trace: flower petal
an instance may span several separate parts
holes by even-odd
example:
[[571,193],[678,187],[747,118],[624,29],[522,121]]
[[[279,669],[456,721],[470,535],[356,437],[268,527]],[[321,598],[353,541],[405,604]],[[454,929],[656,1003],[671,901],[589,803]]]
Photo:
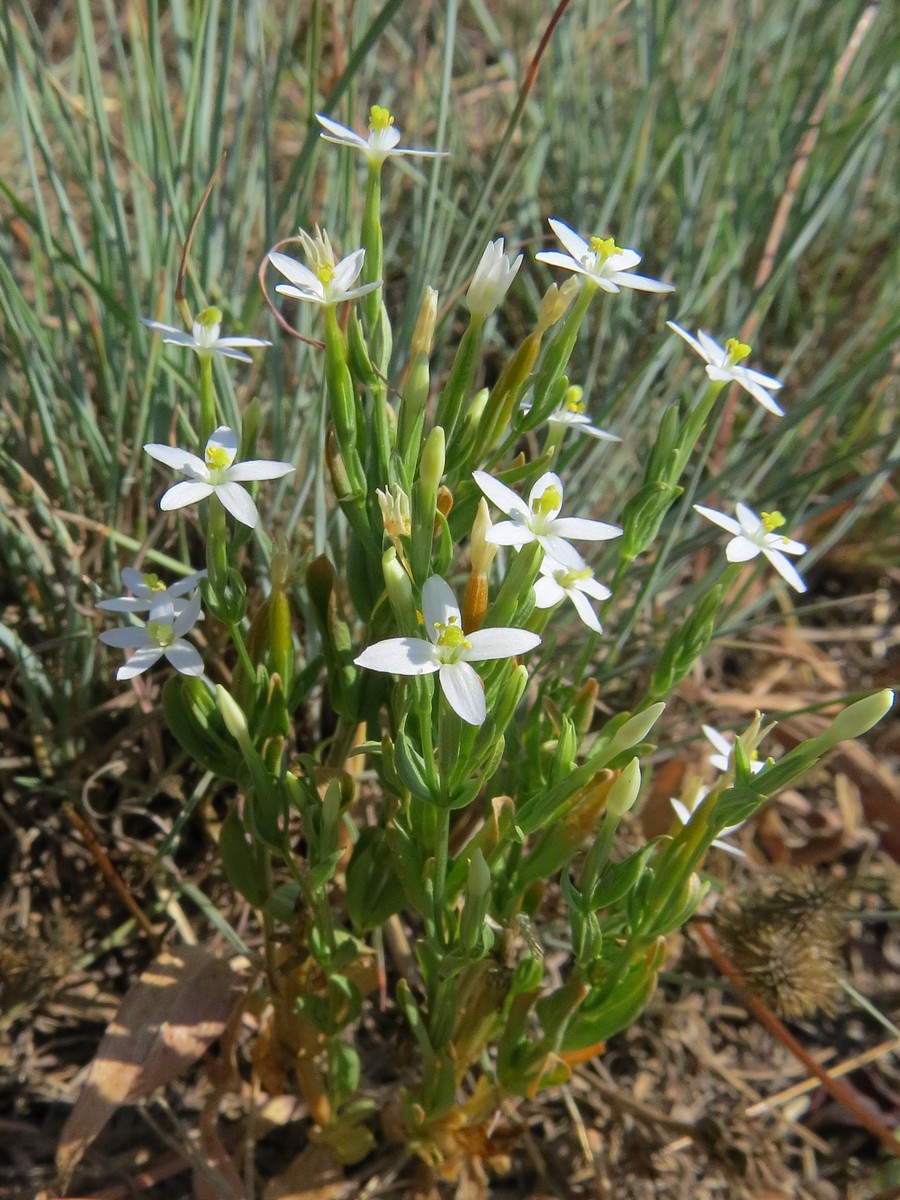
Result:
[[215,491],[217,497],[228,512],[241,523],[251,528],[255,528],[260,520],[258,510],[249,492],[239,484],[234,482],[226,482],[216,486]]
[[554,534],[564,538],[577,540],[600,541],[613,539],[622,535],[623,531],[619,526],[589,519],[573,518],[559,518],[553,521],[552,530]]
[[280,461],[264,460],[250,460],[236,463],[227,471],[227,481],[233,482],[278,479],[296,470],[293,464]]
[[439,673],[440,685],[451,708],[467,723],[477,726],[482,725],[486,717],[486,704],[483,684],[477,673],[467,662],[460,660],[454,663],[441,665]]
[[172,622],[173,633],[179,638],[194,626],[201,616],[201,598],[199,592],[195,593],[179,612]]
[[423,615],[426,631],[432,642],[437,642],[438,633],[434,627],[438,624],[446,625],[452,623],[461,629],[461,613],[452,590],[445,580],[439,576],[431,576],[425,582],[422,593]]
[[163,444],[144,444],[143,449],[153,459],[173,469],[199,477],[204,478],[207,471],[205,463],[197,456],[183,449]]
[[628,272],[620,272],[607,277],[608,282],[617,284],[621,287],[652,293],[670,293],[676,290],[674,285],[668,284],[646,277]]
[[585,625],[597,633],[602,633],[602,627],[598,617],[583,590],[572,588],[567,593],[579,616]]
[[150,598],[132,597],[120,597],[102,601],[96,603],[95,608],[104,611],[123,613],[137,613],[146,611],[150,606],[151,602]]
[[708,362],[710,361],[708,355],[703,346],[693,335],[673,321],[667,321],[665,325],[679,336],[702,358]]
[[345,291],[356,281],[362,270],[365,257],[365,250],[360,248],[344,258],[336,265],[331,282],[331,287],[334,293],[341,293]]
[[116,674],[116,679],[121,681],[135,677],[143,673],[151,667],[159,660],[163,653],[162,649],[156,646],[147,646],[135,652],[118,670]]
[[150,645],[150,639],[146,628],[126,626],[103,631],[98,636],[99,641],[106,645],[119,649],[132,649],[136,650]]
[[480,471],[473,471],[473,477],[477,484],[486,497],[497,507],[507,514],[515,512],[526,518],[529,516],[528,504],[513,490],[486,472]]
[[696,504],[693,507],[695,511],[715,524],[733,534],[741,535],[743,531],[741,526],[735,519],[718,512],[719,511]]
[[761,547],[741,534],[730,540],[726,547],[726,557],[729,562],[742,562],[749,561],[757,557],[761,551]]
[[535,511],[535,503],[541,500],[547,490],[551,488],[555,490],[559,497],[559,503],[545,514],[550,518],[555,518],[561,507],[564,494],[564,487],[559,475],[551,471],[543,473],[535,482],[530,489],[528,507],[530,513]]
[[537,536],[537,540],[546,554],[562,566],[573,570],[583,570],[586,564],[580,553],[568,542],[564,540],[559,536],[551,533]]
[[524,523],[512,521],[502,521],[490,527],[485,536],[485,541],[493,545],[504,545],[519,548],[535,540],[536,536]]
[[807,586],[793,564],[780,551],[764,549],[763,554],[786,582],[799,593],[807,592]]
[[552,607],[564,599],[567,594],[565,590],[552,575],[545,575],[534,583],[534,599],[536,607],[543,609]]
[[438,670],[441,665],[434,647],[430,642],[420,638],[402,637],[379,641],[366,649],[354,659],[355,665],[368,669],[403,675],[414,676],[432,673]]
[[321,289],[321,284],[317,276],[307,267],[297,260],[278,251],[270,251],[268,257],[273,266],[293,284],[305,291],[315,292]]
[[577,262],[584,255],[590,252],[590,247],[587,241],[581,237],[578,233],[559,219],[550,218],[548,223],[556,236],[565,249]]
[[575,258],[557,251],[542,251],[535,255],[535,260],[545,264],[584,275],[592,276],[592,273],[582,266]]
[[172,511],[200,501],[209,496],[215,490],[211,484],[197,480],[188,480],[177,483],[165,491],[159,500],[159,506],[162,511]]
[[164,654],[169,663],[181,674],[191,676],[200,676],[203,672],[204,666],[202,658],[196,648],[183,640],[178,640],[164,650]]
[[463,650],[462,657],[467,661],[484,661],[502,658],[509,658],[526,653],[540,644],[541,639],[539,635],[530,631],[509,627],[489,627],[466,634],[470,647]]
[[351,129],[321,114],[316,113],[316,119],[324,131],[322,135],[323,140],[336,144],[364,150],[368,150],[368,144],[367,140]]
[[769,412],[777,416],[783,416],[785,412],[764,387],[750,378],[748,372],[744,372],[737,378],[737,382],[759,403]]

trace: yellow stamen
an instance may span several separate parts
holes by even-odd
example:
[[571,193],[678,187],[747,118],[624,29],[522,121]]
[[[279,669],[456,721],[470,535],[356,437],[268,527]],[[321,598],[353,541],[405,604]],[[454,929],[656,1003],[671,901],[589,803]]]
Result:
[[578,569],[562,569],[554,571],[554,576],[557,582],[565,589],[571,588],[576,582],[591,578],[593,573],[590,568]]
[[165,585],[161,579],[154,573],[147,573],[142,576],[142,582],[144,586],[153,591],[165,591]]
[[601,263],[615,254],[622,253],[622,248],[617,245],[612,237],[605,238],[591,237],[589,241],[590,250],[597,255]]
[[576,414],[585,414],[586,406],[583,400],[583,388],[576,386],[572,386],[567,390],[564,407],[568,412]]
[[175,638],[174,630],[172,625],[164,622],[154,621],[149,621],[147,628],[149,636],[155,641],[157,645],[165,647],[171,645]]
[[329,283],[334,279],[335,269],[333,264],[323,263],[317,267],[315,274],[319,281],[324,285]]
[[394,118],[388,109],[378,105],[373,105],[370,110],[370,129],[374,132],[383,132],[394,124]]
[[471,644],[466,638],[458,623],[458,617],[451,617],[448,622],[434,622],[434,629],[439,632],[437,645],[457,649],[470,648]]
[[751,353],[751,346],[741,342],[734,338],[730,338],[726,341],[725,348],[727,352],[729,365],[735,365],[743,360]]
[[532,512],[537,516],[549,516],[552,512],[560,510],[562,503],[562,496],[560,490],[553,485],[549,485],[540,496],[535,498],[532,502]]
[[225,447],[213,444],[207,446],[205,453],[205,459],[208,467],[215,470],[222,470],[230,465],[231,457],[229,452]]
[[210,306],[198,313],[196,319],[197,323],[209,329],[221,323],[223,316],[222,311],[214,306]]
[[769,534],[786,524],[786,519],[778,510],[771,513],[764,512],[760,514],[764,528]]

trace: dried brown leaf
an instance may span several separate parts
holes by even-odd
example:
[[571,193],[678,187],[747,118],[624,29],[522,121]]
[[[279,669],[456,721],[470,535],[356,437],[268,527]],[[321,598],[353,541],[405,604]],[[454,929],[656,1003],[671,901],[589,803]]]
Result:
[[160,954],[127,993],[114,1020],[110,1023],[92,1062],[84,1084],[61,1135],[56,1157],[60,1191],[64,1193],[81,1156],[119,1106],[142,1098],[174,1078],[197,1060],[224,1030],[245,994],[249,981],[238,969],[201,946],[185,946]]

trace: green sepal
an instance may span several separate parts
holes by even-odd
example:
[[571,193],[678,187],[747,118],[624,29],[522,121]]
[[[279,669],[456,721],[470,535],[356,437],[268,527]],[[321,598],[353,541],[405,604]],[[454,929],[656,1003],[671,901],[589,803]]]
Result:
[[236,744],[226,730],[213,694],[201,679],[178,674],[169,678],[163,687],[162,704],[167,726],[185,751],[206,770],[210,771],[219,777],[233,782],[237,780],[241,767],[241,756]]
[[668,510],[683,491],[682,487],[659,481],[644,484],[626,504],[623,515],[624,536],[620,548],[620,560],[626,563],[633,561],[653,542]]

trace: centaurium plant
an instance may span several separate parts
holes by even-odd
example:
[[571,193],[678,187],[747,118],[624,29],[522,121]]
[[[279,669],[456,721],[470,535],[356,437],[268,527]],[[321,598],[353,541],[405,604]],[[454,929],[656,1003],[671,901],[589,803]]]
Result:
[[[198,354],[199,388],[184,398],[184,427],[200,435],[189,449],[148,442],[147,456],[184,476],[161,494],[184,546],[206,545],[206,566],[167,586],[150,573],[122,570],[130,595],[100,605],[144,623],[105,632],[103,643],[133,652],[118,674],[126,680],[168,659],[161,705],[173,734],[197,765],[228,785],[218,850],[229,883],[259,915],[259,959],[267,997],[254,1001],[257,1075],[302,1094],[314,1139],[348,1164],[362,1159],[385,1128],[434,1166],[485,1136],[502,1102],[566,1080],[571,1069],[636,1019],[655,987],[670,933],[688,922],[707,890],[701,870],[706,853],[843,738],[860,735],[884,715],[894,698],[884,691],[849,706],[822,735],[773,759],[754,760],[760,722],[730,744],[710,729],[719,777],[673,801],[677,818],[668,834],[645,845],[627,814],[642,802],[642,760],[665,733],[665,699],[708,647],[737,565],[695,584],[693,606],[679,624],[669,621],[650,676],[633,682],[631,711],[599,711],[593,672],[648,608],[647,579],[657,537],[694,463],[721,390],[733,380],[774,413],[777,381],[740,366],[747,348],[675,329],[707,362],[708,388],[697,402],[673,405],[651,429],[620,430],[647,463],[642,487],[629,496],[601,476],[588,513],[564,515],[562,436],[571,428],[607,442],[616,439],[591,423],[580,387],[570,381],[571,356],[595,303],[620,303],[623,289],[649,293],[639,304],[659,305],[674,286],[634,272],[642,256],[607,237],[584,238],[555,217],[550,225],[565,249],[535,256],[565,276],[547,284],[535,321],[485,386],[484,344],[491,317],[516,285],[524,257],[499,238],[488,244],[459,303],[464,327],[443,375],[431,374],[438,292],[425,289],[411,344],[397,347],[385,302],[380,174],[390,159],[439,154],[404,147],[388,110],[374,106],[367,136],[320,115],[324,141],[359,152],[367,174],[360,230],[340,229],[341,258],[324,231],[299,234],[306,262],[271,249],[277,295],[309,305],[325,336],[310,394],[322,395],[323,461],[305,462],[333,497],[324,546],[312,557],[302,526],[280,530],[246,485],[276,479],[295,490],[294,463],[252,457],[264,435],[255,401],[239,430],[223,423],[211,356],[241,358],[263,339],[220,337],[220,313],[204,308],[186,333],[153,324],[168,339]],[[395,1096],[376,1120],[381,1094],[368,1086],[364,1013],[378,980],[412,1035]],[[806,548],[780,533],[780,513],[756,515],[742,500],[735,519],[698,505],[698,513],[733,535],[725,550],[731,565],[762,555],[798,593],[806,586],[786,557]],[[553,933],[566,965],[551,970],[523,928],[539,927],[548,886],[566,925]],[[587,680],[570,683],[554,647],[565,630],[589,648]],[[186,637],[200,616],[202,587],[206,657]]]

